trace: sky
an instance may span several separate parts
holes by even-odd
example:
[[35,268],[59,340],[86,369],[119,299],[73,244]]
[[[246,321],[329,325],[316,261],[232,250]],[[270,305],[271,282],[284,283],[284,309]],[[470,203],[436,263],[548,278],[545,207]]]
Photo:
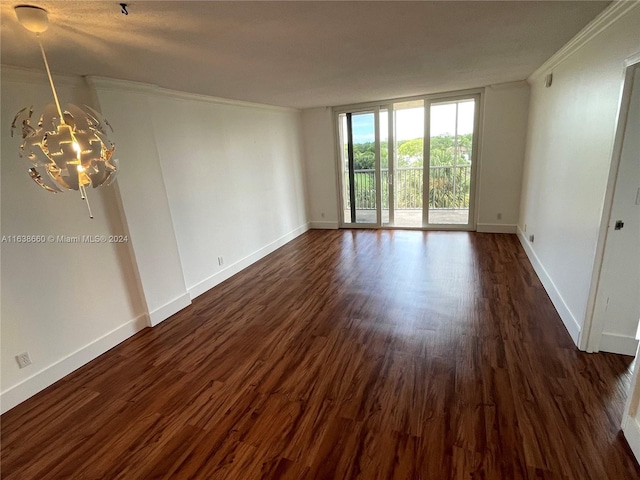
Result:
[[[473,133],[474,101],[464,101],[451,103],[433,104],[431,108],[431,136],[437,136],[447,134],[451,135],[455,134],[456,103],[458,107],[458,134]],[[396,134],[396,141],[422,138],[424,134],[424,107],[415,107],[396,110],[396,120],[395,124]],[[375,141],[374,128],[374,113],[366,114],[354,114],[352,119],[354,143],[362,143]],[[386,132],[388,128],[387,115],[381,115],[381,132]],[[385,141],[386,136],[380,138]]]

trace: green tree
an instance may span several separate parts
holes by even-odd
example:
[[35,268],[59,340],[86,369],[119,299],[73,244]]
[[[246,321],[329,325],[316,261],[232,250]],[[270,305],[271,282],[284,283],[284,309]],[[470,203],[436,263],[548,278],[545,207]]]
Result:
[[472,134],[460,135],[456,138],[450,135],[442,135],[430,138],[430,165],[435,166],[460,165],[469,165],[472,145]]
[[[375,142],[367,142],[363,143],[354,144],[354,170],[367,170],[375,168]],[[388,164],[388,143],[386,141],[380,142],[381,158],[381,164],[383,168],[387,168]],[[348,161],[347,147],[345,145],[345,151],[344,155],[345,161]]]
[[398,166],[400,167],[423,166],[423,160],[424,142],[422,138],[416,138],[418,139],[407,140],[398,142],[398,147],[397,145],[398,153],[397,155],[398,159]]

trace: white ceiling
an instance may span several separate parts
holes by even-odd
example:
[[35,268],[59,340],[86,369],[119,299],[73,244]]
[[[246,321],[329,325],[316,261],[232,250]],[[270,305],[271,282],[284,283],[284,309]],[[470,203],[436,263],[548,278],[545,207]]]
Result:
[[[291,1],[287,2],[129,1],[129,16],[122,15],[118,1],[57,1],[33,2],[48,10],[51,24],[43,39],[53,72],[83,75],[95,75],[144,82],[182,91],[298,108],[336,105],[468,88],[524,79],[608,5],[605,1],[477,1],[403,2]],[[7,65],[43,69],[35,37],[18,25],[12,8],[24,1],[1,1],[1,62]]]

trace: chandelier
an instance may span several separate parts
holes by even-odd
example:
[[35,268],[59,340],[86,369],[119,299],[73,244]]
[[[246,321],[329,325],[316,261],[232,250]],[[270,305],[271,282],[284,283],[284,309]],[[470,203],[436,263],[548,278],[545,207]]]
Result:
[[[33,106],[24,108],[17,113],[11,125],[11,136],[16,129],[21,129],[23,142],[20,146],[19,157],[28,159],[31,163],[28,173],[35,182],[49,192],[55,193],[71,190],[79,191],[82,200],[86,202],[90,218],[94,217],[85,191],[88,186],[110,185],[118,172],[118,161],[112,157],[116,147],[107,137],[107,127],[112,131],[111,125],[95,110],[87,106],[80,107],[69,103],[63,109],[60,105],[40,36],[48,27],[48,15],[46,10],[32,6],[16,6],[15,10],[19,23],[29,31],[35,33],[39,44],[55,103],[45,106],[39,116],[34,117]],[[37,123],[33,123],[36,117]]]

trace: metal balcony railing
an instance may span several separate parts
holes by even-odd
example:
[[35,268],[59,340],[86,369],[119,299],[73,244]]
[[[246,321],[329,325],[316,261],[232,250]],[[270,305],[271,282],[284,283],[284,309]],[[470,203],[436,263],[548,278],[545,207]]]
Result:
[[[429,168],[429,209],[469,209],[469,198],[471,165],[464,166],[433,166]],[[405,167],[395,169],[394,179],[395,193],[395,209],[423,209],[423,167]],[[375,169],[355,170],[354,176],[356,208],[364,210],[376,208]],[[382,201],[382,209],[389,208],[389,176],[388,169],[381,169]],[[345,182],[347,193],[349,179],[347,171],[345,174]],[[347,202],[346,208],[350,208],[349,196],[346,194]]]

